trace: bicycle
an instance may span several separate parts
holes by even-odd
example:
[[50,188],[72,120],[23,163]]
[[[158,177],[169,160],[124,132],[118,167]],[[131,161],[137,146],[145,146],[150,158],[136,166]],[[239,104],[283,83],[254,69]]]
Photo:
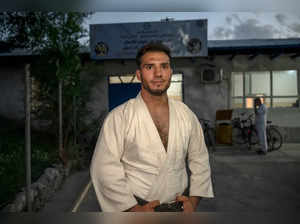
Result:
[[203,132],[206,145],[208,149],[214,152],[215,150],[215,131],[212,125],[212,121],[200,118],[201,119],[199,119],[201,123],[203,128]]
[[[232,132],[232,139],[234,144],[247,144],[249,151],[253,145],[259,144],[259,140],[257,134],[255,126],[253,123],[252,118],[254,114],[250,114],[247,118],[243,120],[238,117],[232,120],[233,129]],[[272,151],[277,150],[282,146],[283,140],[282,136],[280,132],[275,125],[271,125],[272,121],[267,121],[266,134],[267,135],[268,151]],[[242,117],[246,113],[241,113]]]
[[250,151],[252,146],[258,144],[258,139],[257,134],[255,129],[255,125],[254,125],[252,120],[253,114],[251,114],[245,119],[241,119],[241,117],[245,115],[245,113],[241,113],[239,117],[234,118],[232,121],[232,141],[233,145],[240,144],[247,144],[248,151],[249,149]]
[[267,121],[267,130],[266,128],[267,135],[267,139],[269,151],[272,151],[277,150],[281,148],[283,142],[283,138],[280,132],[275,125],[271,125],[272,121]]

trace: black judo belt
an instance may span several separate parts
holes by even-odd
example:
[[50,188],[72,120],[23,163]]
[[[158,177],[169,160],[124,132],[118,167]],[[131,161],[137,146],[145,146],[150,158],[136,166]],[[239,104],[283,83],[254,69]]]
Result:
[[[182,212],[183,210],[183,202],[179,201],[176,201],[168,203],[163,203],[155,207],[154,210],[156,212]],[[137,200],[138,204],[142,206],[148,203],[150,203],[149,202],[134,195],[135,199]]]

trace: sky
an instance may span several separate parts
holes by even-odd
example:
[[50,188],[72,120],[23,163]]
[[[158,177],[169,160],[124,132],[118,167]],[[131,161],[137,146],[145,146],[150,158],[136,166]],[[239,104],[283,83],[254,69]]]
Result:
[[208,19],[208,40],[246,39],[287,38],[300,38],[300,14],[291,11],[279,12],[199,12],[131,12],[126,12],[123,11],[119,12],[96,12],[87,20],[86,24],[87,28],[89,24],[97,24],[120,23],[138,22],[159,21],[167,17],[175,20]]
[[222,11],[224,12],[233,11],[237,12],[238,11],[242,12],[251,11],[266,11],[271,12],[280,11],[293,11],[298,13],[300,6],[299,0],[252,0],[248,1],[242,0],[175,0],[127,0],[85,0],[87,1],[70,0],[73,2],[73,6],[76,1],[83,8],[87,9],[87,8],[98,11],[123,11],[158,12],[163,12],[167,11],[174,12],[184,11],[195,12],[199,11],[204,12]]

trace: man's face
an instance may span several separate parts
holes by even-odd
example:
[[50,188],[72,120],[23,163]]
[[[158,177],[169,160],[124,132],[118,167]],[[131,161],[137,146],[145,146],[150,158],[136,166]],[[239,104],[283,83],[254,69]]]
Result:
[[170,66],[170,60],[168,56],[163,52],[148,52],[141,57],[141,63],[140,68],[136,71],[137,77],[142,83],[142,91],[144,90],[153,95],[159,96],[165,94],[170,85],[172,70]]

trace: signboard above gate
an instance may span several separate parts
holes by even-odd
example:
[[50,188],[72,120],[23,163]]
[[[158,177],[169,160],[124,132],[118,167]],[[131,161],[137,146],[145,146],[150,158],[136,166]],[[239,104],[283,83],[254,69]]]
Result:
[[135,58],[138,49],[145,44],[151,42],[161,42],[167,45],[171,49],[172,57],[190,57],[207,56],[207,19],[201,20],[170,21],[152,22],[133,23],[111,24],[100,24],[90,25],[90,36],[91,58],[96,60],[109,59],[130,59]]

